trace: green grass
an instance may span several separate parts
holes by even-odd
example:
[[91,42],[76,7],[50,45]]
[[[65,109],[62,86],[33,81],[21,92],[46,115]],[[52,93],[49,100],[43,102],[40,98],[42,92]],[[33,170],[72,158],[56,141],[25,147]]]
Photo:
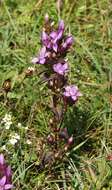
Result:
[[[112,161],[107,161],[107,156],[112,153],[112,77],[112,20],[112,6],[111,1],[103,0],[64,0],[60,14],[57,10],[55,0],[5,0],[0,2],[0,82],[1,86],[0,95],[0,117],[1,121],[6,113],[11,113],[13,123],[10,130],[5,130],[1,124],[0,129],[0,152],[4,152],[8,161],[11,165],[13,170],[13,181],[16,190],[71,190],[112,190]],[[35,74],[34,76],[25,79],[24,72],[31,65],[31,58],[38,52],[40,45],[40,34],[44,18],[46,12],[57,22],[59,18],[65,19],[66,27],[66,31],[70,32],[74,35],[75,41],[72,51],[68,56],[71,68],[70,75],[70,82],[78,85],[83,95],[75,107],[69,110],[63,125],[66,125],[70,131],[75,131],[75,140],[73,150],[65,156],[65,161],[52,168],[52,171],[46,170],[42,172],[37,172],[36,167],[39,161],[39,151],[41,151],[41,139],[49,130],[47,125],[50,114],[45,102],[50,103],[46,96],[47,91],[45,85],[40,85],[39,80],[39,76]],[[2,90],[2,86],[5,80],[11,78],[12,87],[11,91],[8,95],[8,103]],[[10,135],[16,131],[20,136],[20,140],[16,147],[9,144]],[[31,139],[32,145],[26,144],[27,139]],[[8,151],[3,151],[3,145],[6,145]],[[22,127],[18,127],[18,123],[22,123]],[[40,68],[36,67],[38,73]],[[27,131],[24,127],[28,127]]]

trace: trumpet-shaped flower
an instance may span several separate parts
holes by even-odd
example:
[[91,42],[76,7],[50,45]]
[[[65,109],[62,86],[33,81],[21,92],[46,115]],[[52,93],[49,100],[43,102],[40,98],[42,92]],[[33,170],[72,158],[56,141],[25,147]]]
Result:
[[61,75],[64,75],[68,70],[68,65],[65,61],[65,63],[58,63],[53,65],[53,70],[57,73]]
[[62,45],[61,50],[64,51],[69,49],[73,43],[73,41],[74,41],[72,36],[68,36],[65,40]]
[[47,55],[46,49],[45,45],[40,51],[39,56],[32,59],[32,63],[36,64],[37,63],[41,64],[45,64]]
[[58,45],[60,39],[62,39],[64,30],[64,23],[62,19],[59,23],[58,29],[56,31],[52,31],[49,35],[44,31],[42,33],[42,42],[45,47],[56,52],[58,51],[58,47],[59,43]]
[[77,86],[73,85],[69,85],[71,86],[67,86],[66,85],[65,90],[63,94],[65,97],[69,98],[74,102],[76,102],[78,98],[79,97],[83,95],[79,92],[79,91]]

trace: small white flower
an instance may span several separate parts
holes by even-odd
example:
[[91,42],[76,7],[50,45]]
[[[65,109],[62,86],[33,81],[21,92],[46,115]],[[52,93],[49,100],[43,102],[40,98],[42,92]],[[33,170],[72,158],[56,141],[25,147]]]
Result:
[[4,127],[5,125],[5,129],[9,129],[12,124],[12,121],[8,121],[10,122],[5,123]]
[[18,140],[20,140],[20,136],[16,133],[15,134],[13,137]]
[[35,68],[33,67],[28,67],[28,70],[34,72],[35,70]]
[[5,123],[11,121],[11,115],[9,114],[5,114],[5,116],[2,120],[2,123]]
[[8,152],[8,150],[6,146],[7,145],[3,145],[1,148],[2,151],[4,151]]
[[15,145],[16,144],[18,140],[14,138],[13,138],[9,140],[9,143],[13,145]]
[[1,124],[3,124],[5,128],[5,129],[9,129],[12,124],[12,119],[10,114],[5,114],[4,118],[2,119]]
[[28,138],[26,142],[28,145],[32,144],[32,143]]
[[20,128],[22,127],[22,124],[20,123],[19,122],[17,126]]
[[28,130],[28,127],[25,127],[25,130]]
[[9,141],[10,144],[14,145],[20,140],[20,136],[16,133],[13,135],[12,135],[10,140]]
[[0,148],[3,150],[6,150],[6,145],[4,145]]
[[5,129],[8,129],[6,130],[10,129],[10,125],[8,123],[6,126],[5,124]]
[[71,170],[71,166],[68,166],[68,169]]

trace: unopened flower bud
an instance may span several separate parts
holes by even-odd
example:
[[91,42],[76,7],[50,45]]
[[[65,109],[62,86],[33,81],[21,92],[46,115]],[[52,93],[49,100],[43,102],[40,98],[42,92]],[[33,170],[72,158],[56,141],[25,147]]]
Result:
[[58,152],[57,151],[54,155],[54,157],[57,158],[55,159],[60,158],[60,153]]
[[68,133],[67,128],[63,128],[59,133],[59,137],[62,139],[66,139],[67,141],[68,137]]
[[46,24],[49,20],[49,16],[48,13],[46,13],[45,18],[45,19]]
[[73,139],[74,141],[73,136],[71,136],[68,140],[68,145],[72,145],[73,143]]
[[50,125],[53,125],[53,119],[51,117],[49,121]]
[[60,89],[58,87],[57,92],[60,92]]
[[64,150],[67,151],[68,149],[68,145],[65,145]]
[[9,92],[11,89],[11,81],[12,80],[8,79],[4,81],[3,85],[3,89],[7,92]]
[[112,161],[112,154],[110,154],[107,156],[107,160]]
[[49,121],[51,125],[52,123],[53,125],[53,119],[51,117]]
[[54,132],[59,132],[60,129],[55,127],[54,130]]
[[54,85],[52,80],[50,80],[49,83],[49,87],[53,87],[53,85]]
[[55,140],[53,135],[48,135],[47,140],[49,144],[54,144]]

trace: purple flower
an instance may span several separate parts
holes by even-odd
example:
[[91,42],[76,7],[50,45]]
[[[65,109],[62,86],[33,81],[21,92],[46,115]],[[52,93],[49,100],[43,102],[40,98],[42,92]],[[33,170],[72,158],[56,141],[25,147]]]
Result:
[[58,44],[59,40],[63,37],[64,27],[64,23],[62,19],[59,23],[59,25],[57,31],[53,31],[48,35],[44,30],[42,33],[42,42],[45,47],[56,52],[58,51]]
[[53,49],[56,53],[58,48],[57,41],[57,32],[53,31],[48,35],[44,30],[42,33],[42,42],[45,47],[51,50]]
[[4,165],[5,162],[3,154],[0,154],[0,165]]
[[42,33],[42,42],[45,47],[49,49],[50,49],[52,44],[51,45],[51,40],[49,35],[44,31]]
[[64,33],[64,27],[65,29],[64,22],[63,20],[62,20],[59,21],[58,31],[63,31]]
[[8,190],[12,188],[14,186],[11,184],[6,184],[6,176],[5,176],[1,178],[0,181],[0,190]]
[[82,95],[79,91],[77,86],[73,85],[69,85],[71,86],[67,86],[66,85],[65,90],[63,94],[65,97],[69,98],[74,102],[76,102],[79,96],[83,96]]
[[65,26],[64,28],[64,22],[65,21],[61,20],[59,22],[57,33],[56,40],[55,38],[56,41],[59,40],[63,37],[64,30]]
[[58,49],[57,39],[58,41],[58,36],[57,32],[53,31],[50,33],[51,47],[56,53]]
[[73,37],[72,36],[68,36],[62,45],[61,49],[64,51],[70,48],[73,43]]
[[53,65],[53,70],[57,73],[61,75],[64,75],[68,70],[68,65],[65,61],[65,63],[58,63]]
[[36,64],[37,63],[41,64],[45,64],[47,55],[46,49],[45,45],[40,51],[39,56],[32,59],[32,63]]
[[5,162],[3,154],[0,154],[0,190],[7,190],[12,189],[13,185],[11,184],[12,172],[10,166],[7,166],[7,164]]

